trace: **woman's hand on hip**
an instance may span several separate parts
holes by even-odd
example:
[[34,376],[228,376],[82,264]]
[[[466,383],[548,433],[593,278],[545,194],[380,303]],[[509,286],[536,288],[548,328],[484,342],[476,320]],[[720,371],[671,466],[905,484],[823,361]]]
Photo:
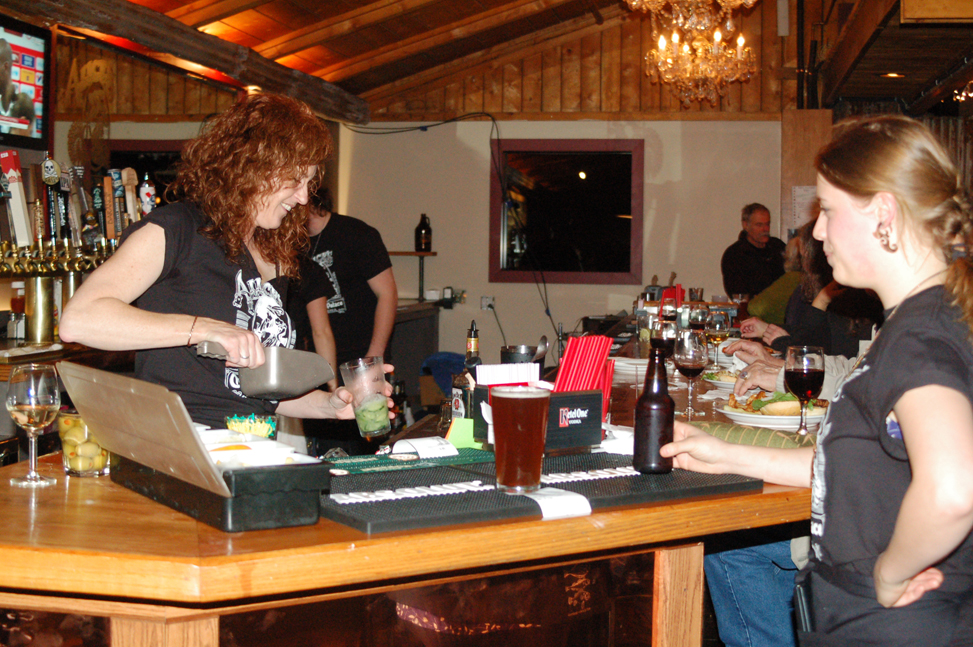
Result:
[[934,567],[929,567],[921,571],[913,577],[901,582],[885,582],[882,578],[881,574],[884,552],[876,562],[873,573],[876,592],[876,600],[886,608],[895,608],[907,606],[921,599],[925,593],[939,588],[944,580],[943,572]]

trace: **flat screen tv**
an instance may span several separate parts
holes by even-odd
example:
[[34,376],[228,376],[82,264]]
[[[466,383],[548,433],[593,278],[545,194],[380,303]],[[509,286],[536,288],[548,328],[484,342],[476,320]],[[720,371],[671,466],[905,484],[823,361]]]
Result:
[[49,30],[31,25],[0,14],[0,149],[19,148],[38,150],[48,150],[51,110],[48,73],[52,59],[52,38]]

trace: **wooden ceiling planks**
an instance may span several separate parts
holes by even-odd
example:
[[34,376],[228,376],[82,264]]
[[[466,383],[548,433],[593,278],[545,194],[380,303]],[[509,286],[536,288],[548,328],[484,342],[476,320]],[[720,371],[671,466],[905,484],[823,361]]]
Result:
[[[721,115],[771,113],[796,104],[796,2],[790,1],[791,36],[777,36],[777,2],[765,0],[736,18],[756,56],[759,71],[748,84],[734,84],[715,107],[705,103],[682,108],[666,87],[645,78],[644,54],[657,37],[640,13],[630,11],[621,0],[187,0],[129,0],[175,21],[186,30],[178,38],[189,38],[195,29],[204,31],[186,49],[211,48],[207,35],[247,49],[218,63],[230,77],[239,65],[261,68],[261,58],[328,83],[374,104],[383,113],[409,105],[424,114],[462,110],[467,106],[496,106],[503,112],[639,113],[656,111]],[[900,25],[894,16],[900,0],[804,0],[806,40],[820,43],[822,101],[828,106],[841,98],[892,100],[921,112],[950,94],[953,88],[973,75],[960,64],[964,56],[973,61],[973,25]],[[877,76],[891,66],[903,68],[906,78],[897,82]],[[32,16],[31,0],[10,0],[16,10]],[[107,5],[124,0],[77,0],[81,7]],[[57,4],[73,11],[60,0],[38,0],[39,5]],[[274,82],[254,84],[273,90]],[[160,61],[175,54],[162,51]]]

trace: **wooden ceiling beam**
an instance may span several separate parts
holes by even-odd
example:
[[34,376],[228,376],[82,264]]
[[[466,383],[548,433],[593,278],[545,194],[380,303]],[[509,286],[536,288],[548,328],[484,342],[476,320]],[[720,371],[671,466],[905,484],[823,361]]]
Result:
[[350,58],[330,66],[316,70],[311,74],[336,82],[378,66],[394,62],[461,38],[467,38],[477,33],[505,25],[510,22],[534,15],[574,0],[516,0],[491,10],[478,13],[470,17],[438,28],[417,36],[373,50],[364,55]]
[[221,72],[245,85],[255,85],[265,91],[283,94],[306,102],[315,112],[329,119],[356,124],[368,123],[370,116],[367,102],[326,81],[280,65],[261,56],[250,49],[201,32],[164,15],[125,0],[4,0],[4,5],[24,14],[45,19],[51,24],[62,24],[129,40],[157,52],[166,53]]
[[878,33],[883,29],[898,7],[898,0],[859,0],[838,37],[836,44],[830,51],[822,67],[822,82],[821,95],[824,106],[832,105],[840,96],[842,87]]
[[343,35],[422,7],[427,4],[439,0],[381,0],[289,33],[256,46],[254,50],[269,59],[276,60],[314,46],[318,45],[323,41]]
[[591,15],[586,14],[574,19],[522,37],[495,47],[483,50],[370,90],[362,94],[363,98],[373,102],[383,100],[424,85],[437,82],[443,85],[462,80],[469,76],[515,61],[520,60],[555,47],[578,41],[586,36],[603,31],[625,20],[633,19],[631,13],[619,5],[600,8],[602,25]]
[[200,0],[180,7],[166,13],[167,16],[196,29],[250,9],[267,4],[270,0],[205,0]]
[[957,67],[951,70],[942,78],[936,79],[930,87],[924,90],[910,103],[905,107],[905,112],[910,115],[920,115],[928,111],[939,102],[952,96],[954,92],[962,89],[970,80],[973,75],[973,55],[968,54]]

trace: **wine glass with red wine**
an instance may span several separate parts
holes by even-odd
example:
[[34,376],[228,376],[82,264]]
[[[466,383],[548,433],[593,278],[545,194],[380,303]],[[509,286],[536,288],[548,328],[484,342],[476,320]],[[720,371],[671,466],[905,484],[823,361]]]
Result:
[[689,320],[689,326],[692,330],[705,331],[707,326],[707,321],[709,317],[710,313],[708,308],[704,306],[693,306],[690,311]]
[[798,433],[804,435],[808,433],[806,422],[806,415],[808,403],[813,399],[819,396],[823,386],[824,378],[824,355],[822,347],[812,346],[790,346],[787,350],[785,362],[785,384],[788,391],[797,397],[801,406],[801,415]]
[[689,386],[687,405],[685,413],[689,420],[696,411],[693,406],[694,387],[697,377],[701,374],[708,364],[709,357],[705,332],[688,329],[680,330],[676,340],[673,356],[677,370],[688,380]]

